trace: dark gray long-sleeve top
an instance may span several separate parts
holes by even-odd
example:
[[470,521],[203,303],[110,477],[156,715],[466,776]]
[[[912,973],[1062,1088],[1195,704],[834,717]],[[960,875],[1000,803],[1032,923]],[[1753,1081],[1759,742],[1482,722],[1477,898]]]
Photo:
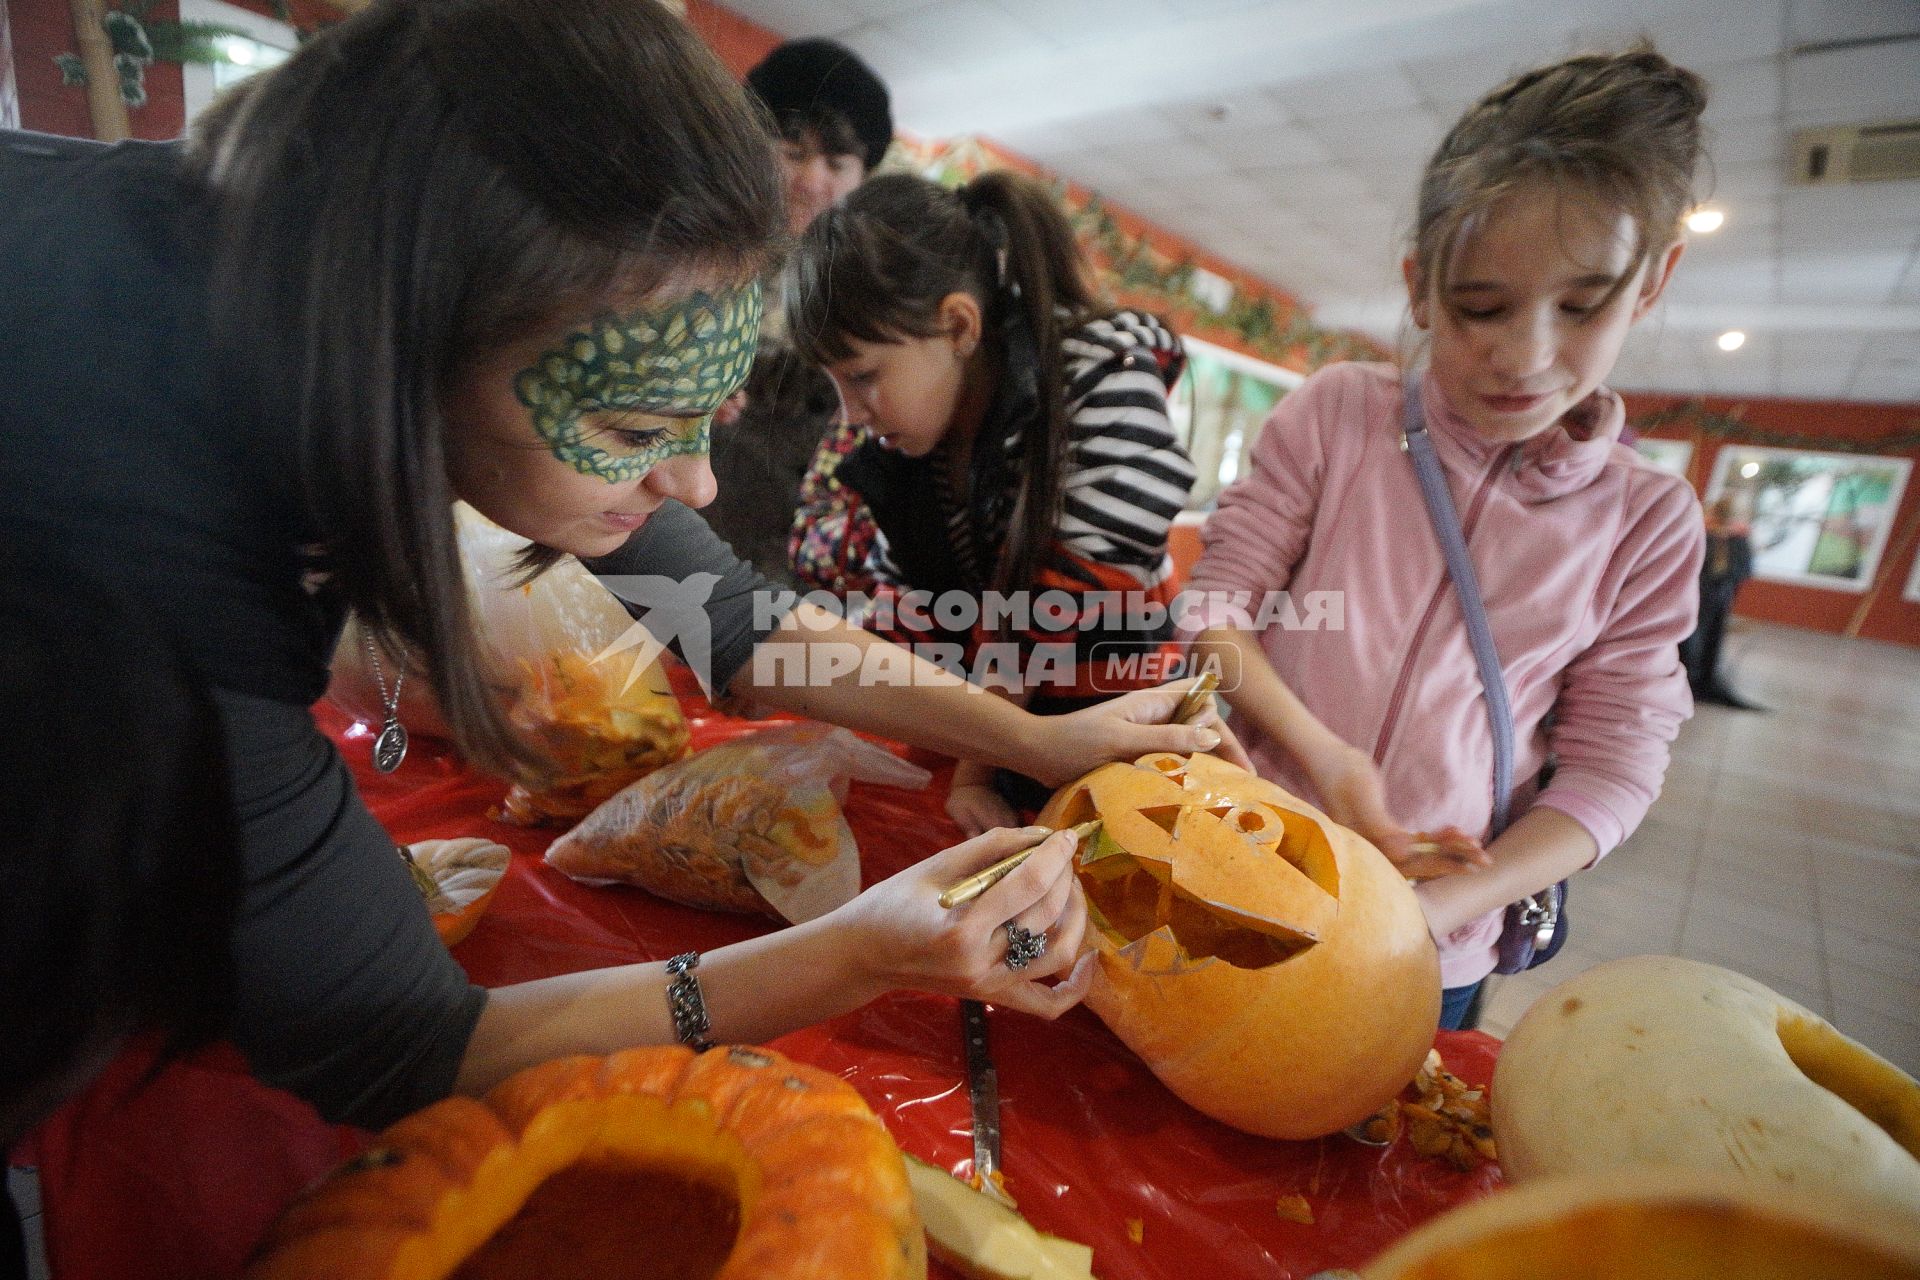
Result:
[[[449,1093],[485,999],[442,946],[389,838],[367,810],[339,754],[315,726],[307,708],[323,693],[344,610],[328,587],[316,583],[287,440],[239,439],[211,384],[204,317],[205,268],[181,230],[180,152],[174,145],[122,144],[113,148],[0,132],[0,517],[0,536],[53,540],[82,550],[111,582],[172,630],[215,691],[224,718],[248,879],[235,944],[241,998],[232,1037],[263,1079],[307,1097],[328,1118],[378,1127]],[[618,552],[589,566],[601,573],[717,578],[705,599],[715,688],[724,688],[765,633],[751,597],[767,584],[734,557],[693,511],[669,502]]]

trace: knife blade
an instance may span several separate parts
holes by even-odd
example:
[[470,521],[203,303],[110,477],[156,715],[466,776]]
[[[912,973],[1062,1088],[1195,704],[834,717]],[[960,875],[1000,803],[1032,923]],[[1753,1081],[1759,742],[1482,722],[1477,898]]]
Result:
[[972,1128],[974,1172],[983,1193],[1011,1206],[1010,1198],[994,1175],[1000,1172],[1001,1162],[1000,1108],[996,1068],[991,1057],[985,1006],[978,1000],[961,1000],[964,1059],[967,1078]]

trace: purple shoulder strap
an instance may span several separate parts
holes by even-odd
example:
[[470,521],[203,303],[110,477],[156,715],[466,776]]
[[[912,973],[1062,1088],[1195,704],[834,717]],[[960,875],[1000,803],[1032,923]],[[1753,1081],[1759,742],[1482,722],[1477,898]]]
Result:
[[1493,811],[1492,832],[1497,837],[1508,825],[1512,777],[1514,738],[1511,711],[1503,672],[1486,615],[1480,591],[1455,508],[1422,414],[1419,378],[1410,374],[1403,383],[1404,409],[1402,447],[1410,454],[1424,501],[1460,605],[1485,692],[1494,745]]

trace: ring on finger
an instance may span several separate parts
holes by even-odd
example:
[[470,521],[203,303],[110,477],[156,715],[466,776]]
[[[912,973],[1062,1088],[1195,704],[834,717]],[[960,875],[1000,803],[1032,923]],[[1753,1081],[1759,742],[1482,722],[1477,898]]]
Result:
[[1018,972],[1043,956],[1047,947],[1047,934],[1043,931],[1038,932],[1027,929],[1010,919],[1004,926],[1008,936],[1008,942],[1004,959],[1008,968]]

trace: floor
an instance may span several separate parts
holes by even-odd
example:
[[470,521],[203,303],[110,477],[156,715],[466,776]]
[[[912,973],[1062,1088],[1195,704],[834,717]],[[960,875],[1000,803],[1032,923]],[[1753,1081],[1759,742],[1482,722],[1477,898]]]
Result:
[[1739,970],[1805,1006],[1911,1073],[1920,1076],[1920,649],[1837,637],[1791,628],[1748,623],[1729,639],[1723,670],[1738,693],[1773,710],[1764,714],[1701,706],[1677,740],[1664,792],[1635,836],[1574,883],[1570,899],[1573,932],[1563,953],[1537,971],[1493,980],[1482,1026],[1503,1037],[1544,990],[1610,958],[1645,953],[1677,954]]
[[[1530,973],[1493,979],[1482,1028],[1502,1037],[1551,986],[1609,959],[1643,953],[1679,954],[1741,971],[1808,1007],[1906,1070],[1920,1076],[1920,649],[1833,637],[1784,627],[1744,625],[1729,640],[1725,669],[1736,690],[1773,709],[1764,714],[1702,706],[1677,741],[1664,793],[1637,834],[1574,884],[1570,943],[1549,965]],[[11,1178],[28,1219],[30,1249],[38,1246],[38,1182],[15,1170]],[[33,1276],[45,1277],[44,1260],[34,1257]]]

